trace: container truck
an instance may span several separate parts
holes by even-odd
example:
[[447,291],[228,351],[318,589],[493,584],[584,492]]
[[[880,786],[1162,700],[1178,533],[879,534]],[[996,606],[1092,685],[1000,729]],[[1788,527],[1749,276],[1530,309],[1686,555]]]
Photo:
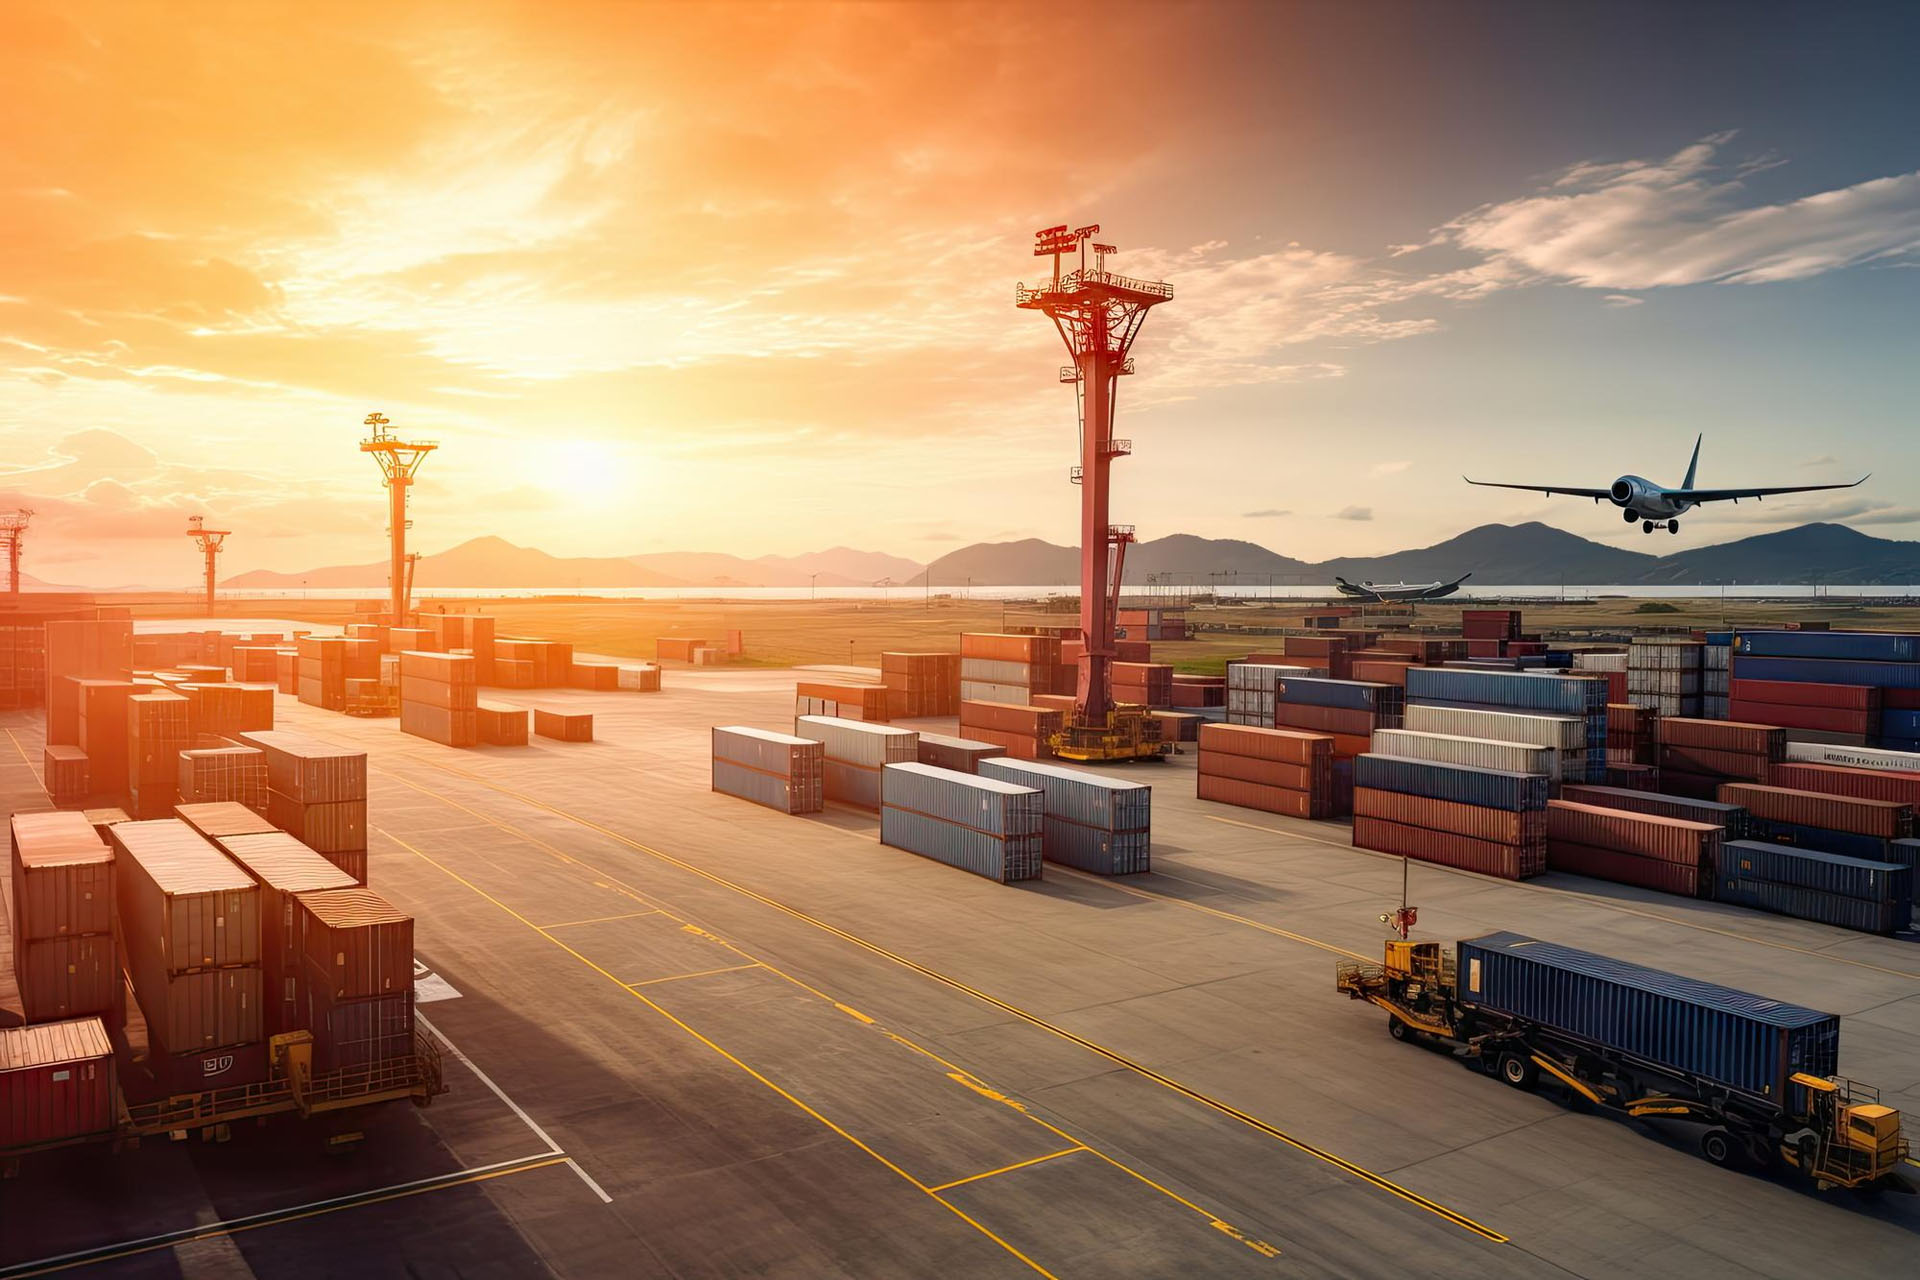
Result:
[[1504,931],[1459,942],[1450,954],[1439,942],[1387,940],[1383,964],[1344,962],[1337,967],[1336,990],[1387,1010],[1392,1038],[1441,1045],[1519,1089],[1552,1082],[1603,1110],[1634,1118],[1658,1118],[1698,1125],[1700,1152],[1715,1163],[1786,1167],[1825,1189],[1915,1191],[1901,1171],[1910,1154],[1898,1111],[1880,1104],[1878,1091],[1838,1075],[1839,1017]]

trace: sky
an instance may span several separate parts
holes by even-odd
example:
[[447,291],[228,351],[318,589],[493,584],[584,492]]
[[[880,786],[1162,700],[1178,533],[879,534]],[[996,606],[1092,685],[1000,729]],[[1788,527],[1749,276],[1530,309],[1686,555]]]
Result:
[[[375,464],[355,447],[376,409],[402,434],[439,441],[414,490],[412,546],[430,552],[488,533],[565,556],[704,550],[751,556],[850,545],[925,561],[976,540],[1076,540],[1075,421],[1058,337],[1012,293],[1048,268],[1030,252],[1039,227],[1099,223],[1118,272],[1169,281],[1175,296],[1148,315],[1120,390],[1113,516],[1148,538],[1177,532],[1248,539],[1307,560],[1432,544],[1475,524],[1539,519],[1618,545],[1661,552],[1827,518],[1888,537],[1920,537],[1912,405],[1920,401],[1920,83],[1909,73],[1920,9],[1906,5],[1391,3],[916,5],[12,3],[0,8],[0,509],[33,508],[26,571],[49,582],[190,587],[200,572],[186,517],[231,530],[221,574],[382,560],[387,516]],[[1857,490],[1699,512],[1653,543],[1606,506],[1466,487],[1459,477],[1597,486],[1626,471],[1677,484],[1699,432],[1701,485],[1824,483],[1875,475]]]

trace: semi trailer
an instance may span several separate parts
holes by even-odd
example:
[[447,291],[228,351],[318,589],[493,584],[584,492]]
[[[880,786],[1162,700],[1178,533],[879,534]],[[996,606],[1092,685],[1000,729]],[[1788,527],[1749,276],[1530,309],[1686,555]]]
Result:
[[1698,1126],[1700,1152],[1715,1163],[1791,1169],[1820,1188],[1915,1191],[1902,1172],[1910,1157],[1899,1112],[1881,1104],[1878,1091],[1838,1075],[1839,1017],[1505,931],[1457,943],[1450,953],[1439,942],[1387,940],[1383,964],[1345,962],[1337,967],[1336,990],[1387,1010],[1392,1037],[1442,1046],[1519,1089],[1554,1083],[1588,1103],[1621,1116],[1679,1121]]

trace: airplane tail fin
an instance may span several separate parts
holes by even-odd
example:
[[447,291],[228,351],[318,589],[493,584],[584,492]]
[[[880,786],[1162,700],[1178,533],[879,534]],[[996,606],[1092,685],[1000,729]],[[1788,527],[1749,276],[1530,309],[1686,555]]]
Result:
[[1704,433],[1697,435],[1696,442],[1688,468],[1681,489],[1691,490],[1694,486],[1701,442]]

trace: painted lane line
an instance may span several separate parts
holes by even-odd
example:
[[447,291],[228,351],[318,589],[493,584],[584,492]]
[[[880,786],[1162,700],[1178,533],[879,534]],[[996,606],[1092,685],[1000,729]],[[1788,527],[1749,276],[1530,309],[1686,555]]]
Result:
[[928,1188],[931,1193],[939,1194],[955,1188],[1044,1163],[1069,1155],[1088,1150],[1083,1146],[1078,1145],[987,1171]]

